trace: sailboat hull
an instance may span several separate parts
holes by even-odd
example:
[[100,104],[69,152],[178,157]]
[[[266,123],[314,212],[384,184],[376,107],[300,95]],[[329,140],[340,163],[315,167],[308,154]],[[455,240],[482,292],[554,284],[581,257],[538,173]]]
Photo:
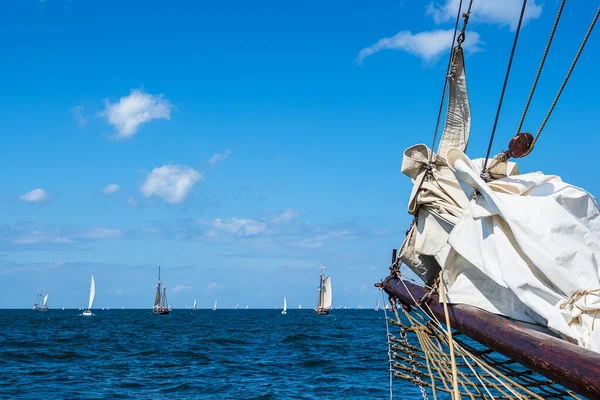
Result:
[[154,308],[153,311],[154,314],[157,315],[163,315],[168,314],[172,311],[170,309],[166,308]]
[[329,309],[314,309],[314,313],[317,315],[328,315],[330,311]]
[[93,315],[91,311],[92,310],[84,310],[82,314],[84,316],[91,316]]

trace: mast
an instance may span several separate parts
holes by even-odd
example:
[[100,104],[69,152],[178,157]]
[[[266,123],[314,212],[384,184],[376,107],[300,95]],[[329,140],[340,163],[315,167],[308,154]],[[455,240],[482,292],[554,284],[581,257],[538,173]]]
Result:
[[160,305],[161,303],[161,293],[160,288],[161,290],[160,275],[160,265],[159,267],[158,278],[157,289],[154,305],[155,307]]
[[318,303],[317,308],[322,308],[324,299],[324,291],[323,278],[324,274],[323,270],[324,268],[322,264],[321,266],[320,273],[319,278],[320,276],[319,288],[319,292]]

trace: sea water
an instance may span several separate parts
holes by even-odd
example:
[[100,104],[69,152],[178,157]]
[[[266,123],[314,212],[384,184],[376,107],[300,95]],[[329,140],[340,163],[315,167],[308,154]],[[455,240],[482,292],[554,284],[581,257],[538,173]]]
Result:
[[[93,398],[186,399],[204,398],[211,399],[389,399],[389,376],[384,313],[371,310],[333,310],[330,316],[316,316],[309,310],[288,310],[287,316],[276,310],[175,310],[169,315],[153,315],[150,310],[112,310],[108,311],[94,310],[94,317],[82,317],[77,310],[34,312],[30,310],[0,310],[0,398],[87,399]],[[422,398],[417,387],[403,381],[395,381],[393,398],[404,399]]]

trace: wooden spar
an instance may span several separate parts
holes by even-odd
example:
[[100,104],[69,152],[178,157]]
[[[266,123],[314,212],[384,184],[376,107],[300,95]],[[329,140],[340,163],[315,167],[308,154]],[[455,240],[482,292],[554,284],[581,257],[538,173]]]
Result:
[[[600,398],[600,353],[586,349],[549,335],[518,324],[510,320],[475,307],[462,304],[448,304],[448,313],[452,328],[466,335],[485,346],[566,387],[586,397],[596,399]],[[381,285],[388,295],[409,306],[416,306],[414,299],[422,299],[427,292],[424,288],[406,281],[402,282],[396,278],[389,277]],[[443,305],[439,301],[438,293],[434,293],[427,304],[432,313],[440,320],[445,320]]]

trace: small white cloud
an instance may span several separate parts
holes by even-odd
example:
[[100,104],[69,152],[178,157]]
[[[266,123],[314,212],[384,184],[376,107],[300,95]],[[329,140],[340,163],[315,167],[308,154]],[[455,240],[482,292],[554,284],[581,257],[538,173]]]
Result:
[[177,293],[190,290],[193,289],[189,286],[183,285],[177,285],[173,290],[174,293]]
[[113,125],[117,132],[117,137],[122,139],[129,138],[135,135],[141,125],[155,119],[171,119],[170,113],[173,107],[171,103],[161,95],[153,95],[134,88],[129,95],[121,98],[118,102],[113,104],[107,98],[105,101],[105,110],[99,115],[106,117],[109,124]]
[[192,188],[196,183],[205,178],[197,171],[188,167],[168,164],[160,167],[155,168],[147,175],[146,179],[141,188],[141,192],[144,197],[151,197],[153,196],[161,198],[168,203],[175,204],[181,203],[187,196]]
[[120,186],[117,184],[109,184],[103,189],[102,193],[109,195],[117,192],[120,190]]
[[337,239],[350,236],[353,233],[345,229],[340,231],[334,231],[307,239],[301,240],[296,243],[296,246],[303,248],[308,248],[315,249],[324,246],[325,242],[332,239]]
[[10,243],[22,245],[47,244],[69,244],[74,242],[65,236],[48,233],[40,231],[31,231],[28,235],[20,236],[10,241],[12,242]]
[[[383,50],[391,49],[402,50],[419,57],[427,62],[435,60],[443,53],[448,53],[451,47],[454,30],[451,29],[447,30],[439,30],[427,31],[414,34],[408,31],[402,31],[391,37],[381,39],[376,43],[361,50],[356,60],[357,64],[362,64],[365,58]],[[475,32],[467,32],[468,40],[463,44],[463,48],[467,51],[474,52],[481,51],[479,45],[481,44],[479,34]]]
[[80,235],[82,237],[90,239],[111,239],[120,238],[122,235],[122,231],[119,229],[98,228],[91,230]]
[[214,282],[210,282],[212,283],[209,283],[204,291],[204,292],[208,294],[209,293],[214,292],[223,288],[223,285],[219,283]]
[[281,224],[290,222],[292,219],[297,218],[299,214],[296,212],[292,210],[288,209],[279,214],[274,216],[270,221],[274,224]]
[[[513,32],[516,28],[522,7],[522,0],[487,0],[485,1],[474,2],[471,11],[471,21],[495,24],[502,26],[508,26]],[[433,2],[426,7],[426,13],[431,16],[437,25],[446,22],[455,20],[460,0],[447,0],[441,3]],[[538,18],[541,14],[542,6],[533,1],[528,2],[523,19],[524,24],[530,20]],[[463,2],[463,12],[466,12],[467,6],[467,2]]]
[[230,149],[225,151],[226,152],[220,153],[216,153],[213,155],[209,161],[209,166],[213,167],[219,162],[224,161],[231,153]]
[[127,201],[127,203],[129,206],[136,207],[138,206],[138,203],[134,197],[135,196],[130,195]]
[[76,122],[80,127],[84,127],[87,123],[87,119],[85,115],[85,109],[83,105],[74,106],[71,110],[74,118]]
[[38,203],[43,202],[49,200],[49,193],[42,189],[37,188],[39,189],[34,189],[30,191],[23,195],[19,196],[19,199],[25,202],[32,203]]
[[219,218],[213,219],[211,224],[212,230],[207,232],[207,235],[211,236],[215,236],[216,232],[223,232],[244,237],[257,235],[266,231],[267,229],[267,223],[263,221],[259,221],[251,219],[235,218],[236,217],[228,219],[221,219]]

